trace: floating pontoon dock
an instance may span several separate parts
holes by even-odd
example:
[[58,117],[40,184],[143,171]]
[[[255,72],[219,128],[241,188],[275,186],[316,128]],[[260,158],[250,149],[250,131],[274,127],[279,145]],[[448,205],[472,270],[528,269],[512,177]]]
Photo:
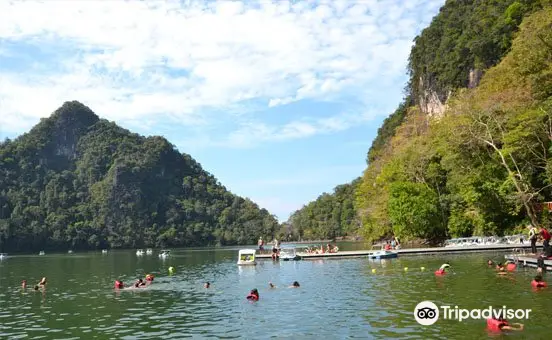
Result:
[[[491,245],[469,246],[447,247],[421,248],[412,248],[393,250],[399,254],[399,256],[406,255],[419,255],[440,254],[461,253],[476,252],[499,251],[506,251],[516,249],[528,249],[532,246],[528,243],[524,244],[495,244]],[[330,253],[316,254],[301,252],[296,253],[304,259],[334,258],[353,257],[365,257],[379,250],[344,251],[340,251],[336,253]],[[271,259],[271,253],[264,254],[257,254],[256,259]]]
[[[506,260],[511,260],[519,263],[529,267],[537,267],[537,261],[538,257],[537,256],[524,254],[522,255],[512,254],[508,254],[504,256]],[[544,260],[544,264],[545,264],[547,270],[552,270],[552,260]]]

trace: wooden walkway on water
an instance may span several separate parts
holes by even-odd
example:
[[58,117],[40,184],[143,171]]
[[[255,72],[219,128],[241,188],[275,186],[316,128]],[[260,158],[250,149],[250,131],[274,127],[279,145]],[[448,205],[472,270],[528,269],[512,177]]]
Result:
[[[537,255],[525,254],[509,254],[505,255],[505,260],[511,260],[515,262],[517,262],[525,266],[532,267],[537,267],[537,261],[538,257]],[[547,270],[552,270],[552,260],[544,260],[544,264],[545,264]]]
[[[398,253],[399,257],[405,255],[433,255],[459,253],[477,252],[500,251],[506,251],[516,249],[530,249],[530,243],[524,244],[506,244],[486,245],[474,246],[452,247],[415,248],[409,248],[396,250],[392,250]],[[309,259],[332,258],[345,258],[364,257],[372,254],[379,250],[359,250],[357,251],[340,251],[336,253],[310,254],[312,253],[297,252],[297,255],[301,256],[305,260]],[[271,252],[261,254],[257,254],[256,259],[271,259]]]

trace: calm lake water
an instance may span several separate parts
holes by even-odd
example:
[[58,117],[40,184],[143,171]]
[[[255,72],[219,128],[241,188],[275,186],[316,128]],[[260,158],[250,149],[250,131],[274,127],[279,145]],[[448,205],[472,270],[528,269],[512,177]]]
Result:
[[[526,328],[523,332],[509,334],[508,338],[550,339],[552,314],[552,293],[550,288],[537,292],[531,289],[530,283],[535,270],[522,268],[506,277],[500,277],[486,265],[487,257],[502,261],[503,253],[449,256],[414,256],[382,261],[371,261],[365,258],[314,260],[281,263],[263,260],[255,267],[236,266],[237,248],[225,249],[173,250],[172,258],[161,260],[157,255],[137,257],[134,251],[113,251],[105,255],[94,253],[57,254],[17,256],[0,261],[0,338],[97,339],[216,338],[340,339],[345,338],[441,338],[468,339],[489,338],[484,320],[455,321],[442,319],[431,326],[421,326],[414,320],[413,311],[417,303],[424,300],[466,308],[502,307],[532,309],[529,320],[522,321]],[[148,273],[156,275],[155,282],[146,289],[115,292],[112,288],[114,280],[118,278],[129,284]],[[20,281],[26,278],[31,286],[43,276],[49,277],[45,293],[20,289]],[[437,278],[432,272],[447,260],[454,267],[454,273]],[[261,294],[259,302],[248,302],[245,297],[251,288],[257,288]],[[297,289],[287,288],[295,279],[302,285]],[[204,281],[212,282],[212,289],[203,289]],[[276,285],[276,289],[268,289],[269,280]],[[173,275],[167,274],[170,266],[176,268]]]

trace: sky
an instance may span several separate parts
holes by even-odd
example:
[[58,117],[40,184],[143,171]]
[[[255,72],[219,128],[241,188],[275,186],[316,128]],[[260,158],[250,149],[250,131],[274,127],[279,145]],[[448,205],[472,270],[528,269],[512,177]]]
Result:
[[407,60],[413,40],[438,12],[445,0],[283,1],[195,1],[48,0],[44,1],[0,1],[0,138],[14,138],[25,132],[68,100],[78,100],[91,108],[96,114],[141,135],[163,135],[182,152],[188,153],[232,192],[251,199],[283,221],[294,211],[326,192],[361,175],[366,166],[366,153],[383,121],[400,104],[407,79]]

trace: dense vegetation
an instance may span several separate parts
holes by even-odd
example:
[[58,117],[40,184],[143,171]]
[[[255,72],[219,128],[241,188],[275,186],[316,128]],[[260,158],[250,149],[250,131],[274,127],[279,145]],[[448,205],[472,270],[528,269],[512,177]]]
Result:
[[[410,79],[405,100],[391,116],[385,120],[368,153],[368,166],[360,182],[356,183],[354,213],[361,226],[358,231],[371,240],[395,234],[405,239],[418,238],[438,240],[444,237],[510,233],[527,223],[540,224],[549,217],[539,209],[539,202],[552,200],[552,162],[549,155],[552,151],[552,14],[551,0],[456,1],[448,0],[429,26],[416,38],[409,61]],[[450,96],[444,117],[430,118],[416,106],[422,91],[435,91],[442,100]],[[316,221],[325,220],[329,209],[311,209],[320,205],[324,195],[295,214],[302,217],[301,226],[316,225]],[[467,90],[469,72],[475,68],[484,74],[479,87]],[[302,211],[310,207],[310,214]]]
[[552,7],[548,5],[524,19],[510,52],[498,65],[488,70],[478,88],[459,91],[449,102],[449,106],[443,118],[431,120],[414,106],[409,109],[404,122],[385,146],[379,158],[369,165],[357,190],[356,207],[363,224],[363,230],[368,238],[376,238],[395,233],[405,238],[414,237],[438,239],[448,236],[463,236],[512,232],[529,223],[537,224],[547,221],[547,216],[539,213],[539,203],[552,199],[552,53]]
[[542,6],[540,0],[447,0],[446,4],[441,8],[440,12],[433,20],[430,26],[424,30],[416,39],[410,55],[409,64],[410,77],[409,88],[410,95],[416,99],[421,95],[420,91],[427,90],[435,91],[441,100],[445,100],[449,91],[468,86],[470,70],[485,70],[497,64],[510,49],[513,36],[516,31],[524,15]]
[[72,249],[156,246],[161,247],[218,244],[253,244],[260,235],[272,236],[278,229],[278,223],[274,217],[251,201],[232,194],[187,154],[181,154],[166,139],[159,137],[143,137],[129,132],[108,121],[99,119],[89,108],[77,102],[67,102],[49,118],[44,119],[29,132],[12,141],[8,140],[0,144],[0,251],[52,249]]
[[296,211],[290,216],[289,223],[293,238],[296,239],[332,239],[349,235],[354,235],[359,226],[359,224],[354,207],[354,193],[360,181],[360,177],[351,183],[337,186],[332,194],[324,193],[316,200]]

